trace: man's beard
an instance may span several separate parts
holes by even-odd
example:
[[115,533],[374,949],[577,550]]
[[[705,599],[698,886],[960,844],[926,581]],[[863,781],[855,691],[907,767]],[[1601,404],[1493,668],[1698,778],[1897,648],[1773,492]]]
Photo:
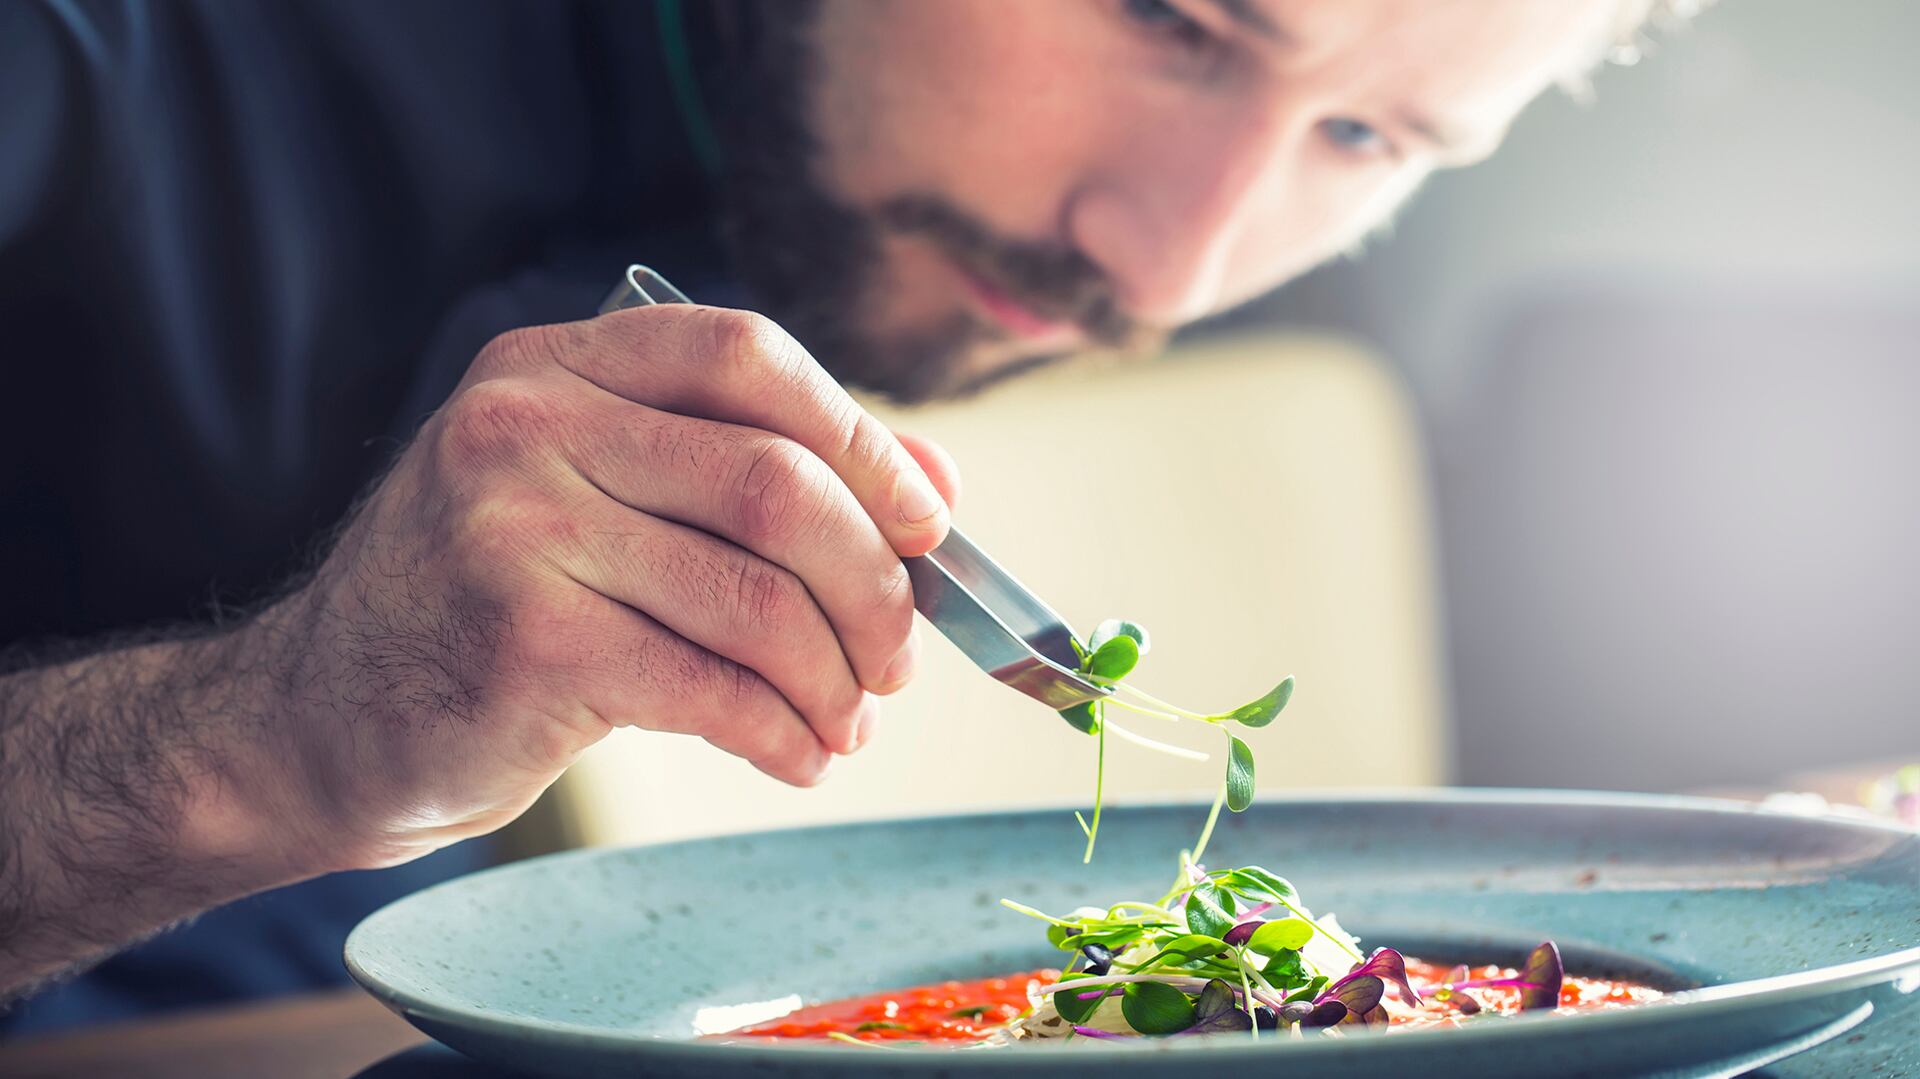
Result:
[[904,192],[868,209],[845,204],[824,187],[814,166],[820,148],[807,117],[817,59],[810,33],[818,0],[783,0],[778,5],[752,4],[735,8],[730,75],[721,106],[726,163],[723,232],[735,273],[761,310],[779,322],[841,381],[907,403],[965,395],[1071,355],[1067,353],[1022,357],[986,371],[968,371],[966,360],[983,346],[1006,340],[1006,334],[964,309],[937,323],[880,337],[869,329],[887,288],[883,242],[892,236],[918,239],[1044,319],[1075,324],[1087,340],[1085,350],[1137,354],[1156,348],[1165,335],[1130,320],[1120,308],[1106,274],[1071,246],[1003,239],[969,213],[934,192]]

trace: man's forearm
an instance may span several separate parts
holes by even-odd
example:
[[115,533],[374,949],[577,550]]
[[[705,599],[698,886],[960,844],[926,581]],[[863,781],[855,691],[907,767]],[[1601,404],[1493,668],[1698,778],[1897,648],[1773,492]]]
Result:
[[187,916],[241,895],[333,868],[316,860],[320,846],[289,823],[303,819],[296,757],[272,722],[266,658],[247,634],[228,634],[130,647],[0,678],[0,1001]]

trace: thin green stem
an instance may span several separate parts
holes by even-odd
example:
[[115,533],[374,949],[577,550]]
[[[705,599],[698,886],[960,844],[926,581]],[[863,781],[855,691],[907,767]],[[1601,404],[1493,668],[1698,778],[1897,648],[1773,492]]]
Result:
[[1078,928],[1079,923],[1057,918],[1013,900],[1002,898],[1000,904],[1009,909],[1051,924],[1068,928]]
[[1152,914],[1156,914],[1168,920],[1176,922],[1180,921],[1181,916],[1167,909],[1163,905],[1136,901],[1122,901],[1111,905],[1108,909],[1110,920],[1120,920],[1117,912],[1124,910],[1136,910]]
[[1252,1039],[1258,1041],[1259,1029],[1251,983],[1249,978],[1250,966],[1245,956],[1245,948],[1236,948],[1234,953],[1239,970],[1243,993],[1243,1004],[1251,1025]]
[[1130,684],[1118,682],[1115,686],[1117,692],[1130,694],[1136,699],[1150,706],[1181,717],[1207,722],[1217,722],[1221,717],[1191,711],[1157,698]]
[[1096,718],[1100,720],[1097,737],[1096,792],[1091,823],[1088,829],[1087,843],[1083,857],[1083,864],[1090,864],[1094,850],[1103,807],[1105,725],[1102,704],[1095,703]]
[[1144,706],[1122,699],[1116,695],[1105,698],[1102,703],[1110,703],[1135,713],[1174,723],[1182,722],[1184,717],[1174,713]]
[[1191,856],[1191,861],[1197,866],[1209,842],[1227,795],[1227,786],[1223,777],[1219,791],[1213,803],[1202,833]]
[[1203,762],[1209,760],[1210,756],[1203,752],[1169,744],[1144,737],[1118,725],[1109,718],[1103,718],[1102,731],[1108,730],[1125,740],[1150,750],[1179,758]]
[[1285,898],[1276,897],[1277,901],[1293,914],[1309,923],[1315,931],[1324,936],[1352,956],[1358,962],[1364,962],[1366,957],[1343,938],[1335,935],[1322,926],[1311,914]]

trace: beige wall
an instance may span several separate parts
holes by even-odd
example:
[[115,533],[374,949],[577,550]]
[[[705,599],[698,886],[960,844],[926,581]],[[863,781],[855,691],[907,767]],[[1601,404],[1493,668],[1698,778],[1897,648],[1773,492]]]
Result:
[[[1132,679],[1155,694],[1199,709],[1228,708],[1260,694],[1287,672],[1299,677],[1298,693],[1279,724],[1251,734],[1264,789],[1436,782],[1443,769],[1443,731],[1423,466],[1401,389],[1372,358],[1339,341],[1271,337],[1210,343],[1198,351],[1098,377],[1081,369],[1049,373],[968,403],[883,415],[893,426],[938,438],[959,460],[966,486],[958,517],[970,534],[1064,614],[1083,635],[1104,616],[1130,617],[1151,629],[1156,647]],[[794,823],[1017,803],[1086,801],[1092,794],[1094,742],[974,669],[926,625],[922,676],[890,701],[875,741],[814,790],[787,789],[694,739],[619,731],[575,768],[562,792],[589,842],[634,842]],[[1211,794],[1224,762],[1188,763],[1109,741],[1109,795]],[[1129,725],[1143,733],[1213,751],[1218,733],[1134,716]]]

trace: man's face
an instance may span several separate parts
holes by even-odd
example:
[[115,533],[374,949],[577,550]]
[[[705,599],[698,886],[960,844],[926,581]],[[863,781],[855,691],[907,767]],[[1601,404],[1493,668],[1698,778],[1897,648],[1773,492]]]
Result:
[[[788,215],[811,218],[787,243],[811,250],[820,278],[809,283],[806,252],[771,252],[775,289],[796,306],[797,333],[842,377],[910,400],[957,392],[1063,354],[1152,343],[1177,326],[1250,299],[1361,241],[1435,169],[1485,157],[1523,106],[1562,75],[1581,69],[1607,42],[1623,0],[821,0],[794,35],[797,120],[811,143],[804,176],[789,175]],[[748,260],[756,237],[742,235]]]

